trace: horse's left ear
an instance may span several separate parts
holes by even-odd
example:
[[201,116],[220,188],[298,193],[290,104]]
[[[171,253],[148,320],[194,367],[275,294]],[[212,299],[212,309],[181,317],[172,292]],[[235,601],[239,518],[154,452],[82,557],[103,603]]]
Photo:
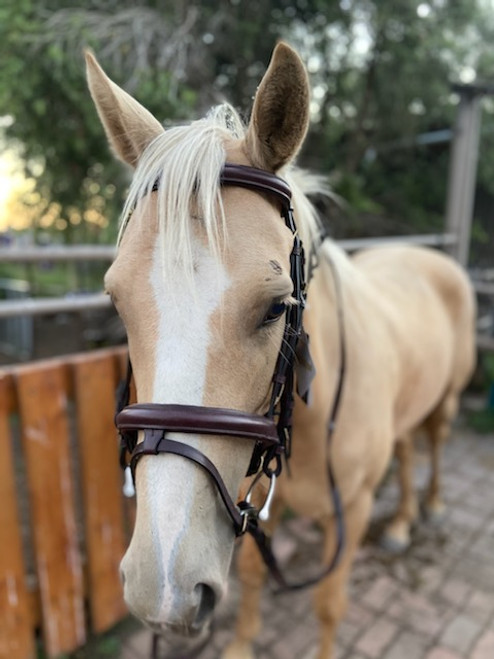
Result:
[[294,158],[300,147],[307,131],[309,120],[309,102],[310,92],[308,78],[305,67],[297,53],[285,43],[279,43],[275,49],[268,69],[261,82],[256,95],[246,138],[247,152],[254,165],[269,171],[275,172]]

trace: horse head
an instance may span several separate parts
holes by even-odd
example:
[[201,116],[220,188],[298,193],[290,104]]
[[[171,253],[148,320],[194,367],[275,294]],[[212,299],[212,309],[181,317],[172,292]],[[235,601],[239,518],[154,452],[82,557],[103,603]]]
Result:
[[[86,55],[90,90],[115,155],[135,169],[123,215],[117,257],[104,278],[106,288],[125,324],[139,403],[228,408],[253,415],[265,415],[270,401],[273,375],[283,339],[285,314],[294,301],[290,262],[294,236],[280,216],[279,200],[244,187],[219,185],[225,163],[258,168],[275,174],[294,159],[308,126],[309,94],[307,75],[298,55],[285,44],[278,45],[256,95],[250,122],[245,130],[232,108],[223,106],[203,120],[166,130],[146,109],[108,78],[91,54]],[[125,599],[131,611],[157,631],[198,636],[206,626],[217,603],[225,593],[235,536],[230,518],[207,471],[181,455],[163,454],[142,457],[135,468],[137,514],[132,540],[120,566]],[[231,498],[235,501],[252,457],[252,441],[215,434],[169,432],[166,436],[202,452],[218,470]]]

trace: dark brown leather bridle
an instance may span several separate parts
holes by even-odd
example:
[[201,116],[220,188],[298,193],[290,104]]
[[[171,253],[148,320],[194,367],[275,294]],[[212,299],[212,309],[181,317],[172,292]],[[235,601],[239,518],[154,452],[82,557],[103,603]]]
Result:
[[[272,575],[283,589],[297,589],[312,585],[331,572],[338,563],[344,543],[344,526],[340,497],[328,455],[328,480],[337,526],[337,540],[335,553],[329,565],[317,576],[298,584],[289,584],[280,571],[270,547],[270,542],[259,525],[259,519],[266,519],[276,479],[281,474],[283,458],[288,465],[291,450],[292,416],[294,401],[294,374],[297,350],[303,343],[308,356],[308,339],[303,329],[302,319],[306,298],[304,249],[295,225],[289,185],[279,177],[266,171],[240,165],[224,164],[220,180],[222,186],[239,186],[271,197],[280,204],[282,218],[295,237],[290,258],[290,269],[296,303],[286,309],[284,336],[273,376],[269,408],[264,416],[231,409],[172,404],[129,404],[132,368],[129,359],[127,376],[119,391],[115,421],[121,437],[121,467],[127,467],[127,454],[130,454],[130,466],[133,478],[139,460],[144,456],[171,453],[193,461],[210,475],[232,521],[235,534],[240,536],[247,532],[253,536]],[[271,481],[266,501],[260,510],[252,506],[250,491],[243,501],[234,503],[217,468],[203,453],[188,444],[167,438],[166,434],[173,431],[181,433],[208,434],[225,437],[238,437],[255,442],[252,457],[246,476],[257,474],[253,486],[263,472]],[[338,304],[338,319],[340,335],[340,367],[338,383],[328,426],[328,449],[340,403],[345,369],[345,351],[343,317],[340,288],[336,270],[333,268]],[[143,442],[137,443],[139,430],[144,434]],[[308,391],[299,392],[306,401]],[[151,190],[158,190],[158,180]]]

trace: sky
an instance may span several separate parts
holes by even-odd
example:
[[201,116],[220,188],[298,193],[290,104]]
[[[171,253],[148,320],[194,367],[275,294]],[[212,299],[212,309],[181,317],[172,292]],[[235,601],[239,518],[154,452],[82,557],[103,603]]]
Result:
[[8,160],[6,156],[3,156],[0,160],[0,231],[4,231],[7,223],[7,209],[8,203],[12,190],[12,183]]
[[26,182],[22,173],[18,159],[13,151],[6,150],[0,156],[0,232],[6,231],[10,226],[14,228],[23,228],[25,223],[25,218],[18,218],[20,222],[16,222],[16,218],[12,216],[12,204],[15,198],[25,186]]

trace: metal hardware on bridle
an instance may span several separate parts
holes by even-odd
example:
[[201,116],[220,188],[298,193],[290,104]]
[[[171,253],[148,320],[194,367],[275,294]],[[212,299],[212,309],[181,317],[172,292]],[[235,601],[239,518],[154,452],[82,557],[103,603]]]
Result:
[[[301,584],[288,584],[279,570],[268,539],[257,523],[267,519],[276,481],[282,470],[282,458],[288,463],[291,451],[292,416],[294,401],[294,364],[297,346],[301,337],[307,340],[301,324],[306,299],[305,264],[303,245],[296,229],[291,202],[291,190],[287,183],[275,175],[252,167],[225,164],[220,177],[221,185],[242,187],[267,195],[280,203],[282,216],[295,237],[290,258],[290,271],[296,304],[290,305],[286,311],[284,336],[273,375],[269,408],[264,416],[229,409],[167,404],[129,404],[132,369],[129,359],[127,375],[117,394],[117,412],[114,420],[121,437],[120,461],[123,468],[129,467],[126,454],[130,454],[130,466],[133,481],[138,462],[142,456],[170,453],[189,459],[209,473],[232,521],[236,536],[249,532],[253,536],[266,563],[275,579],[283,589],[297,589],[317,582],[337,566],[344,540],[341,502],[330,463],[328,469],[330,493],[337,522],[338,538],[335,554],[324,574]],[[249,439],[255,442],[251,460],[246,476],[257,474],[244,500],[235,504],[214,464],[200,451],[183,442],[168,439],[166,434],[173,431],[183,433],[209,434]],[[339,283],[334,268],[341,352],[340,374],[328,429],[328,443],[331,439],[341,396],[345,364],[344,332]],[[251,503],[252,491],[263,473],[270,481],[266,499],[259,511]],[[144,432],[143,442],[137,443],[138,431]],[[156,190],[160,182],[156,182],[151,190]]]

